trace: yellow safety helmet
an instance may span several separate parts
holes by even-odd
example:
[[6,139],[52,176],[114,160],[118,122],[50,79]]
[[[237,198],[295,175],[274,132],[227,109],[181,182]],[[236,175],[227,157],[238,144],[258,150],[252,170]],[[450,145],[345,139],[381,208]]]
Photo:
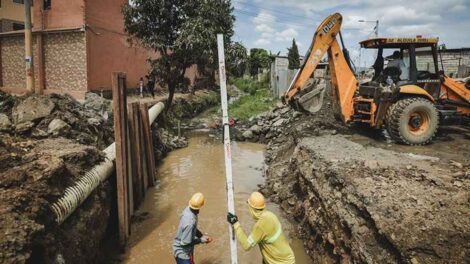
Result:
[[203,194],[199,192],[193,195],[189,201],[189,206],[191,209],[198,210],[204,205],[205,199]]
[[252,208],[257,209],[264,209],[265,207],[265,199],[263,195],[261,193],[257,192],[253,192],[250,196],[248,200],[248,203]]

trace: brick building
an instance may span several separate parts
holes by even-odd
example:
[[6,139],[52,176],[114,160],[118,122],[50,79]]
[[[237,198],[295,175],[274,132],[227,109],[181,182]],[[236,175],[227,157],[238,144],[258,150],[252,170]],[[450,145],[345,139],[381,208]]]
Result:
[[24,0],[0,0],[0,32],[5,32],[24,29]]
[[[111,86],[111,76],[113,71],[122,71],[127,73],[127,87],[136,87],[139,79],[147,74],[148,70],[147,58],[156,54],[141,47],[129,44],[124,29],[121,7],[128,0],[101,0],[97,1],[75,0],[33,0],[33,21],[35,90],[40,90],[47,94],[52,93],[68,93],[77,98],[83,98],[84,94],[90,91],[109,90]],[[26,91],[24,56],[24,31],[0,32],[0,89],[13,93],[22,93]],[[3,9],[5,2],[19,0],[1,0]]]

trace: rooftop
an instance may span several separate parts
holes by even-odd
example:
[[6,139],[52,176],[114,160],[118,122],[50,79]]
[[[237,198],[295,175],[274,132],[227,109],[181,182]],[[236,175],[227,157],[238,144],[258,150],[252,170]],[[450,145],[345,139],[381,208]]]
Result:
[[385,48],[400,48],[405,45],[414,44],[418,47],[428,46],[430,45],[437,44],[439,40],[438,38],[424,38],[419,36],[415,38],[374,38],[365,40],[360,42],[361,47],[366,48],[376,48],[380,47]]

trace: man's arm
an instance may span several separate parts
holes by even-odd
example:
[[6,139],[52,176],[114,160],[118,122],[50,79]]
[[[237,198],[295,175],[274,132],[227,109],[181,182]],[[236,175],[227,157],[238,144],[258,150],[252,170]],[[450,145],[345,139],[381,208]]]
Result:
[[236,222],[233,226],[235,230],[235,233],[239,242],[240,242],[244,250],[247,251],[249,250],[258,244],[262,239],[264,235],[262,230],[259,226],[258,223],[254,226],[252,231],[250,235],[247,237],[241,226],[239,222]]
[[180,245],[183,246],[196,245],[201,243],[201,239],[198,237],[192,237],[193,226],[185,226],[183,229],[181,237]]

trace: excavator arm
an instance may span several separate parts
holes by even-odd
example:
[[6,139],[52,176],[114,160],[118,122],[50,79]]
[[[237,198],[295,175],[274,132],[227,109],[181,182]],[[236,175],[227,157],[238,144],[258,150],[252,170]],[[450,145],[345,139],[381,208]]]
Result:
[[321,59],[328,53],[329,66],[331,78],[331,84],[333,100],[339,111],[341,117],[344,122],[350,121],[354,112],[353,105],[353,99],[355,91],[358,85],[358,81],[352,71],[348,61],[345,56],[336,38],[340,31],[342,20],[341,14],[336,13],[327,17],[318,27],[314,35],[312,43],[307,53],[305,60],[284,96],[284,102],[289,104],[297,109],[299,108],[311,112],[317,112],[320,108],[317,104],[321,104],[322,100],[318,100],[318,97],[323,97],[324,87],[314,87],[311,89],[306,85],[317,67]]

